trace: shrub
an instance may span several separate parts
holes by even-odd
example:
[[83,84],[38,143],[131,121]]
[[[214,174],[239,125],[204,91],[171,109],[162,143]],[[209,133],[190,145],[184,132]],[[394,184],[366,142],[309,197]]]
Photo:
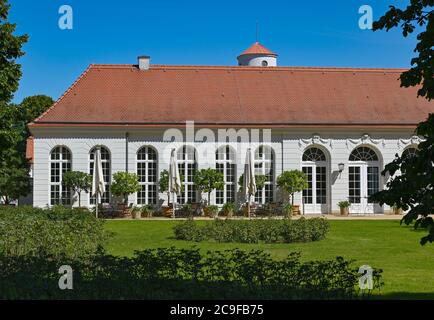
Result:
[[[362,297],[361,293],[357,288],[359,276],[358,269],[351,266],[352,262],[339,257],[333,260],[302,262],[298,253],[292,253],[282,260],[272,259],[269,253],[259,250],[244,251],[237,249],[210,252],[203,254],[197,249],[177,249],[173,248],[150,249],[136,252],[132,258],[98,255],[87,261],[58,259],[48,256],[35,257],[31,256],[8,257],[0,256],[0,299],[176,299],[348,299]],[[58,285],[59,277],[58,268],[66,263],[74,269],[74,290],[59,290]],[[381,270],[374,270],[373,277],[374,290],[378,290],[382,287]],[[364,297],[369,296],[373,291],[369,291]]]
[[302,217],[297,220],[232,220],[219,220],[208,222],[203,226],[199,226],[192,220],[181,222],[174,227],[175,238],[179,240],[196,241],[213,240],[219,242],[257,243],[263,241],[267,243],[282,242],[287,243],[316,241],[324,239],[329,229],[329,224],[327,220],[322,218],[316,218],[306,219]]
[[197,224],[191,219],[189,219],[184,222],[176,225],[173,229],[175,236],[176,239],[199,242],[204,240],[205,238],[205,234],[201,228],[197,226]]
[[56,257],[64,256],[62,257],[72,258],[87,257],[100,251],[110,235],[103,228],[104,221],[98,219],[89,211],[85,209],[68,209],[58,206],[51,209],[41,209],[29,207],[16,207],[0,208],[0,255],[10,256],[14,256],[47,254]]

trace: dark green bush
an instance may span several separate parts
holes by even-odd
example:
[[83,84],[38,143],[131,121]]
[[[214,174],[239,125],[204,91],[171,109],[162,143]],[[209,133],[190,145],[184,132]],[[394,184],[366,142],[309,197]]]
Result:
[[322,218],[316,218],[306,219],[302,217],[300,219],[294,220],[283,219],[251,220],[215,220],[200,227],[195,221],[190,220],[177,224],[174,228],[175,238],[179,240],[196,241],[213,240],[219,242],[257,243],[261,241],[268,243],[282,242],[287,243],[316,241],[324,239],[329,229],[329,224],[327,220]]
[[204,240],[205,238],[205,233],[203,229],[197,226],[197,225],[192,219],[188,219],[183,223],[177,224],[173,229],[175,236],[176,239],[180,239],[190,241],[194,241],[199,242]]
[[[321,261],[301,262],[299,254],[293,253],[283,260],[272,259],[270,255],[260,250],[244,251],[238,249],[210,252],[202,255],[198,249],[184,249],[167,248],[163,249],[150,249],[138,252],[132,258],[97,255],[87,260],[82,260],[45,256],[18,256],[10,257],[0,256],[0,299],[342,299],[361,298],[361,293],[357,288],[359,276],[358,269],[351,266],[351,262],[339,257],[333,260]],[[59,277],[58,270],[61,265],[70,265],[73,270],[73,290],[59,290],[58,285]],[[381,286],[381,270],[374,270],[374,290],[379,290]]]
[[2,207],[0,210],[0,254],[8,256],[34,255],[47,254],[55,257],[62,256],[70,258],[77,258],[89,256],[94,254],[101,250],[109,235],[104,229],[103,224],[103,220],[96,219],[94,215],[87,210],[82,208],[78,209],[66,209],[62,207],[54,207],[51,209],[41,209],[29,207]]

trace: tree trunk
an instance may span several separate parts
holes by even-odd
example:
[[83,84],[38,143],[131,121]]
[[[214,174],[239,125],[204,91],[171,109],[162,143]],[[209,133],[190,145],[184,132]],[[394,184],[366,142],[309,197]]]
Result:
[[80,209],[81,207],[81,192],[78,192],[79,207]]
[[210,198],[211,192],[208,192],[208,204],[207,204],[209,207],[210,203]]

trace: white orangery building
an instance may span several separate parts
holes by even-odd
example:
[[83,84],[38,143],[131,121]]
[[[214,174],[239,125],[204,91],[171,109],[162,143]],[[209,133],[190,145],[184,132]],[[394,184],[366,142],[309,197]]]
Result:
[[[185,66],[151,65],[149,56],[141,56],[136,65],[91,65],[51,108],[29,125],[33,137],[29,140],[28,151],[33,164],[33,206],[44,207],[58,204],[78,206],[78,200],[62,184],[62,174],[68,170],[92,173],[94,148],[101,147],[105,181],[108,186],[101,202],[108,203],[114,201],[109,189],[114,172],[126,171],[138,174],[142,188],[140,192],[129,196],[129,202],[136,205],[153,204],[157,206],[167,203],[167,195],[158,191],[159,172],[168,168],[170,152],[175,147],[185,189],[177,198],[178,203],[199,201],[203,196],[197,193],[193,180],[195,169],[216,168],[224,174],[224,190],[214,191],[211,202],[220,205],[226,202],[244,202],[236,183],[243,172],[247,146],[253,150],[256,171],[265,174],[268,178],[265,186],[254,195],[257,203],[280,202],[283,196],[275,186],[276,177],[286,170],[296,169],[303,170],[309,178],[309,188],[296,196],[295,203],[302,204],[304,213],[331,213],[339,211],[338,202],[349,199],[351,213],[383,213],[391,209],[371,203],[367,196],[385,187],[387,177],[380,175],[384,165],[393,160],[395,154],[410,153],[415,151],[420,140],[414,133],[415,126],[434,110],[434,105],[423,98],[417,98],[417,88],[400,88],[399,76],[403,69],[369,69],[302,67],[277,67],[277,54],[256,43],[238,57],[238,66]],[[84,205],[92,206],[96,202],[89,195],[81,197]]]

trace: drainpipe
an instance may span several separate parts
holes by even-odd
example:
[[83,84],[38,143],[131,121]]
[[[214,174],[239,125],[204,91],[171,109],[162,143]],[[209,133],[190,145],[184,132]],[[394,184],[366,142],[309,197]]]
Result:
[[126,132],[125,135],[125,162],[126,160],[125,167],[125,171],[128,172],[128,150],[129,136],[129,132]]

